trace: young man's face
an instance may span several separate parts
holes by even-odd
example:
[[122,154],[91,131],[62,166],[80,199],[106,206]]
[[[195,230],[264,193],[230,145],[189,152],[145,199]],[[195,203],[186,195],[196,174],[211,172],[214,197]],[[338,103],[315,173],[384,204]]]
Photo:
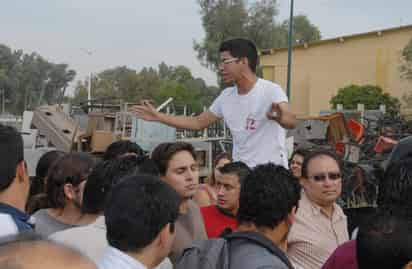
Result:
[[225,83],[230,83],[236,81],[240,75],[241,67],[240,59],[232,56],[230,52],[228,51],[224,51],[220,53],[220,62],[218,66],[219,70],[219,71],[224,82]]
[[308,164],[307,171],[307,178],[302,179],[301,182],[304,188],[306,194],[310,200],[314,202],[320,206],[328,206],[332,205],[341,194],[342,187],[342,183],[341,172],[339,167],[336,161],[332,158],[326,155],[320,155],[310,160]]
[[187,151],[181,151],[174,154],[168,163],[168,167],[166,172],[162,179],[173,187],[178,193],[182,199],[190,199],[195,193],[197,191],[199,179],[199,169],[197,163],[191,154]]
[[218,199],[217,206],[235,215],[237,213],[239,206],[239,202],[240,190],[241,186],[239,182],[239,177],[234,174],[229,173],[227,174],[223,174],[216,178],[216,186]]

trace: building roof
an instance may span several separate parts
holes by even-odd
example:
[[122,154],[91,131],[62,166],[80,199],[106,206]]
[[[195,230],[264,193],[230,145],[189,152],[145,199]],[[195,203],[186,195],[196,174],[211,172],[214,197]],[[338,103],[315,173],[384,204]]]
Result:
[[[294,44],[293,49],[305,48],[322,45],[328,43],[344,42],[344,41],[352,39],[367,37],[374,36],[372,35],[378,36],[382,36],[383,34],[401,31],[406,30],[412,30],[412,24],[408,25],[391,28],[386,28],[386,29],[368,32],[342,36],[329,39],[326,39],[312,42],[295,45]],[[285,46],[284,48],[280,48],[264,49],[260,51],[260,55],[270,55],[287,50],[289,49]]]

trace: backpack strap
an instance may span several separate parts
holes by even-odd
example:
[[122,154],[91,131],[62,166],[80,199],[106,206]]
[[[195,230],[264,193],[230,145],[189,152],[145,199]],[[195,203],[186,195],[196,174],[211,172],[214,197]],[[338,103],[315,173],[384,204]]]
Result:
[[288,266],[288,268],[292,269],[294,268],[287,257],[285,253],[281,250],[270,240],[264,236],[258,233],[254,232],[235,232],[224,236],[224,238],[230,242],[230,241],[240,239],[251,241],[254,243],[263,247],[276,256],[286,265]]

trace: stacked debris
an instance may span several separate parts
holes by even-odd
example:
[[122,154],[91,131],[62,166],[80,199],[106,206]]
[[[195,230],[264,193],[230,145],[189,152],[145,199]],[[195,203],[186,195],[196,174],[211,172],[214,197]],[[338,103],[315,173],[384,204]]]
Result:
[[393,116],[373,111],[363,113],[356,117],[356,113],[336,113],[315,117],[300,119],[296,129],[291,131],[289,135],[294,137],[294,144],[295,148],[303,148],[308,150],[321,148],[335,151],[343,159],[343,190],[340,204],[347,209],[354,208],[375,207],[377,198],[379,180],[383,172],[384,166],[393,148],[401,139],[412,135],[412,121],[408,121],[398,116]]

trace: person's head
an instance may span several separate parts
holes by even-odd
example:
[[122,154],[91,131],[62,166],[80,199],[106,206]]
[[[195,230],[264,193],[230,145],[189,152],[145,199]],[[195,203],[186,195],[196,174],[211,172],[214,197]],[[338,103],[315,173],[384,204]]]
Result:
[[199,181],[199,169],[194,148],[190,143],[182,142],[176,142],[174,143],[163,143],[158,145],[152,152],[151,158],[157,165],[159,169],[161,179],[171,185],[179,194],[183,200],[189,199],[194,195],[197,190]]
[[15,195],[20,197],[26,201],[28,197],[30,185],[26,164],[24,158],[23,140],[21,134],[15,129],[11,127],[0,125],[0,159],[1,157],[0,166],[0,195],[11,190]]
[[309,200],[321,207],[331,207],[341,194],[342,188],[342,178],[340,161],[333,152],[319,150],[318,151],[314,151],[307,155],[302,165],[302,170],[301,183]]
[[378,204],[380,207],[385,206],[391,206],[398,207],[410,205],[408,206],[412,209],[412,156],[405,156],[404,158],[393,162],[387,167],[382,178],[379,183]]
[[403,269],[412,268],[412,228],[405,219],[397,217],[385,211],[379,211],[373,218],[373,220],[365,223],[360,226],[358,235],[356,241],[356,246],[357,258],[359,269],[380,268]]
[[113,143],[109,145],[103,157],[104,160],[110,160],[115,159],[121,157],[125,155],[134,155],[139,156],[144,154],[144,153],[140,146],[137,144],[128,140],[121,140],[119,141],[113,142]]
[[300,178],[302,174],[301,169],[302,171],[302,166],[305,156],[309,153],[305,150],[301,149],[298,149],[293,152],[289,161],[289,166],[291,171],[295,177]]
[[225,165],[219,169],[221,175],[217,179],[216,185],[217,193],[217,206],[222,209],[235,215],[237,213],[239,206],[239,202],[240,190],[243,183],[246,178],[250,172],[250,170],[248,166],[242,162],[233,162]]
[[31,181],[30,196],[45,192],[44,188],[45,182],[46,177],[50,168],[54,162],[55,162],[65,154],[65,153],[61,151],[54,150],[52,151],[47,152],[41,156],[37,164],[35,172],[36,174],[35,178]]
[[88,177],[84,190],[82,205],[82,212],[90,214],[102,214],[108,194],[111,190],[112,186],[116,184],[119,179],[126,175],[134,173],[138,168],[140,161],[135,155],[129,155],[121,158],[103,161],[96,165]]
[[243,76],[245,72],[249,72],[256,73],[256,69],[258,64],[258,56],[257,49],[255,45],[252,41],[245,39],[239,38],[235,38],[222,42],[219,49],[220,57],[219,70],[222,76],[225,83],[234,82],[238,80]]
[[170,186],[155,176],[141,174],[130,176],[122,178],[120,182],[113,187],[108,199],[104,212],[107,229],[107,238],[109,245],[127,253],[154,256],[150,258],[159,263],[169,254],[175,235],[175,222],[178,217],[179,213],[180,198],[177,192]]
[[37,235],[24,233],[3,238],[0,239],[0,268],[5,269],[77,269],[91,269],[96,268],[92,262],[77,251],[57,243],[43,239]]
[[83,153],[71,153],[64,156],[54,163],[50,169],[46,182],[46,191],[49,207],[54,208],[63,208],[70,204],[75,206],[80,210],[85,183],[94,165],[94,160],[89,154]]
[[260,231],[266,233],[266,231],[273,231],[279,228],[284,231],[282,241],[286,240],[287,234],[293,221],[300,197],[301,187],[297,179],[285,168],[271,163],[256,166],[249,174],[241,186],[239,209],[237,215],[239,225],[254,225]]
[[210,174],[207,179],[207,183],[212,186],[215,186],[216,182],[216,179],[219,174],[219,168],[223,167],[223,166],[232,161],[231,155],[230,154],[226,152],[221,152],[223,153],[218,154],[213,162],[212,170]]

